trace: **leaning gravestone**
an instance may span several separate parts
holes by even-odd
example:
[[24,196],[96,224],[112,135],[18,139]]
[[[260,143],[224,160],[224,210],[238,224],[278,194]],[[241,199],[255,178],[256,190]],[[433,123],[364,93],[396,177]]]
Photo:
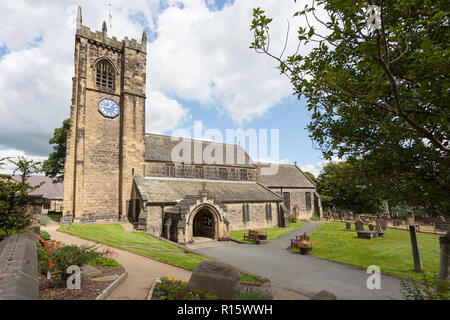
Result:
[[358,231],[363,231],[364,229],[364,224],[359,218],[355,223],[355,230]]
[[377,218],[375,230],[378,232],[382,232],[384,231],[381,225],[381,221],[378,219]]
[[382,225],[380,219],[377,219],[376,224],[376,225],[375,229],[378,234],[378,236],[383,237],[387,236],[386,235],[385,229],[382,228]]
[[233,292],[240,287],[240,282],[239,273],[231,266],[221,262],[215,261],[204,261],[199,263],[192,275],[187,286],[191,289],[201,289],[209,291],[214,290],[219,298],[225,300],[231,300],[233,296]]

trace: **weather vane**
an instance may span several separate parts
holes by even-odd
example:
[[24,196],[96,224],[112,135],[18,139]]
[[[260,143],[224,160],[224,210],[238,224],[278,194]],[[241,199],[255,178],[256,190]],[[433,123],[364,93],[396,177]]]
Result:
[[109,4],[109,23],[111,29],[112,27],[112,19],[111,8],[111,4]]

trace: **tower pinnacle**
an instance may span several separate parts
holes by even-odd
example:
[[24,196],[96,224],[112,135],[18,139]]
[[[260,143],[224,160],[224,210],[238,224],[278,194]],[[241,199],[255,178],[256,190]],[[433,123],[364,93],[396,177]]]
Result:
[[82,13],[81,6],[78,6],[76,22],[76,28],[79,29],[81,28],[82,22]]
[[107,32],[107,26],[106,21],[103,21],[102,27],[102,31],[105,36],[106,36]]

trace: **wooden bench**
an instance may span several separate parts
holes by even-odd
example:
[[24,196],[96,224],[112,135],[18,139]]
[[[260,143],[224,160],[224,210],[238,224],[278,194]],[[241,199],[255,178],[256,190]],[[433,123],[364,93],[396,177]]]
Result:
[[249,239],[251,239],[254,240],[258,245],[262,239],[263,241],[267,240],[267,233],[263,231],[258,231],[250,230],[249,229],[248,234],[244,234],[244,240]]

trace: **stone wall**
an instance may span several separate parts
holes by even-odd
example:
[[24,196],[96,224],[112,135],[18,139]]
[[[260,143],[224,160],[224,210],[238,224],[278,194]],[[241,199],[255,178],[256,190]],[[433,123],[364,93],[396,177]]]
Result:
[[266,216],[266,211],[265,207],[266,203],[249,203],[249,221],[243,221],[242,203],[237,203],[233,204],[226,204],[226,210],[224,214],[226,219],[230,222],[230,231],[234,230],[253,229],[258,228],[277,227],[279,222],[278,219],[277,203],[269,203],[272,208],[272,219],[267,221]]
[[[157,205],[159,206],[148,206],[146,209],[147,215],[146,225],[147,223],[147,232],[158,236],[162,236],[163,229],[163,219],[162,221],[163,210],[162,206]],[[164,209],[168,208],[169,207],[165,207]]]
[[[315,188],[269,188],[274,192],[281,195],[288,192],[290,196],[290,202],[288,210],[289,210],[291,215],[297,213],[296,215],[298,219],[307,219],[312,217],[314,212],[314,196]],[[309,193],[310,199],[311,208],[307,210],[306,201],[306,193]],[[321,209],[319,207],[319,212]]]
[[227,172],[227,180],[238,181],[240,180],[240,170],[247,170],[247,181],[256,181],[256,168],[236,167],[229,166],[207,165],[202,165],[173,163],[169,162],[145,161],[145,176],[160,177],[166,177],[166,165],[174,165],[175,173],[174,171],[175,177],[182,178],[196,178],[195,173],[195,167],[203,167],[203,179],[219,180],[219,169],[225,169]]
[[[120,216],[127,217],[127,205],[131,199],[133,175],[142,176],[145,147],[144,141],[145,127],[145,89],[146,67],[146,43],[139,44],[133,39],[126,38],[121,42],[106,36],[106,29],[102,32],[92,32],[82,25],[76,32],[75,53],[75,76],[73,80],[73,91],[71,111],[71,127],[67,141],[64,187],[64,212],[61,222],[97,222],[118,221]],[[114,68],[114,88],[99,88],[96,84],[96,68],[98,61],[107,60]],[[115,100],[120,106],[120,114],[114,118],[104,117],[98,110],[98,101],[107,97]]]
[[29,233],[21,233],[10,236],[0,242],[0,300],[39,300],[38,262],[36,242],[36,237]]

